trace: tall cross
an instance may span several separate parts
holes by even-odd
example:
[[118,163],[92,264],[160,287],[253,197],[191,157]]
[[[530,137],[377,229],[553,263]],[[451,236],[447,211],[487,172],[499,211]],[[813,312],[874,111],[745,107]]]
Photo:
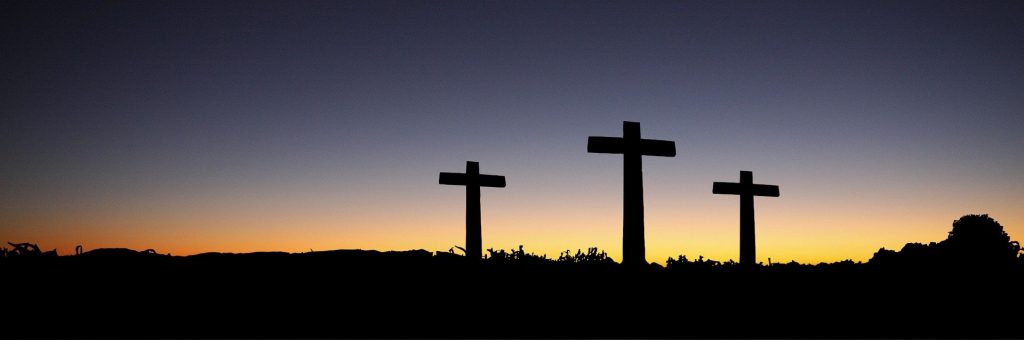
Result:
[[675,145],[673,141],[641,139],[640,126],[639,122],[631,122],[625,121],[623,125],[623,137],[599,137],[591,136],[588,140],[588,153],[599,153],[623,154],[624,158],[623,207],[623,253],[622,263],[628,265],[645,264],[644,218],[643,195],[642,156],[653,156],[672,157],[676,155]]
[[740,171],[740,183],[713,182],[713,194],[728,194],[740,196],[740,264],[748,267],[752,266],[756,263],[755,242],[754,196],[780,197],[779,187],[775,185],[753,184],[751,171]]
[[441,172],[439,178],[439,184],[448,185],[461,185],[466,187],[466,257],[475,260],[482,258],[481,220],[480,187],[498,187],[502,188],[506,186],[505,177],[503,176],[480,174],[478,162],[466,161],[466,173],[453,173]]

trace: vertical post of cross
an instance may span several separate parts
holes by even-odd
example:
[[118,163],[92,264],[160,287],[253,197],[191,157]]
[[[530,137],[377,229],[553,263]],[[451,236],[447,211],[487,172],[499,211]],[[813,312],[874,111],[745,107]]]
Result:
[[[750,194],[742,194],[740,198],[740,264],[752,264],[756,263],[756,246],[755,223],[754,200],[754,195]],[[740,184],[747,188],[753,184],[751,171],[741,171],[740,178]]]
[[[466,188],[466,256],[474,259],[481,258],[482,254],[482,230],[481,213],[480,190],[480,185],[467,185]],[[470,178],[475,178],[479,176],[479,163],[470,161],[466,165],[466,175]]]
[[[623,204],[623,264],[628,259],[632,262],[640,261],[646,263],[645,254],[645,230],[644,223],[645,219],[643,193],[643,180],[642,157],[639,152],[627,152],[623,154],[624,159]],[[640,140],[640,124],[635,122],[623,122],[623,140],[629,141]]]

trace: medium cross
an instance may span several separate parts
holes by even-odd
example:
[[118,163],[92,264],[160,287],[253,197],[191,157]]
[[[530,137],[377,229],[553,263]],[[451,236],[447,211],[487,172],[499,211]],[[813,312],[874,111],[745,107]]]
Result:
[[624,158],[623,211],[623,253],[622,263],[626,265],[645,264],[644,219],[642,163],[641,156],[653,156],[672,157],[676,155],[675,145],[673,141],[641,139],[640,126],[639,122],[631,122],[625,121],[623,125],[623,137],[588,137],[588,153],[599,153],[623,154]]
[[505,177],[494,175],[483,175],[479,173],[479,163],[472,161],[466,161],[466,173],[453,173],[441,172],[439,178],[439,184],[448,185],[461,185],[466,187],[466,257],[475,260],[480,259],[482,253],[481,220],[480,187],[498,187],[502,188],[506,186]]
[[756,263],[755,246],[755,230],[754,209],[753,196],[780,197],[779,187],[774,185],[753,184],[751,171],[740,171],[740,183],[713,182],[713,194],[724,194],[739,195],[741,199],[740,210],[740,264],[748,267],[752,266]]

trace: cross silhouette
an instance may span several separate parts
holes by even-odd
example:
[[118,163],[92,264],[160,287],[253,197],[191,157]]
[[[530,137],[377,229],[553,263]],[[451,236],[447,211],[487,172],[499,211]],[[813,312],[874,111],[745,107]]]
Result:
[[674,157],[676,153],[674,141],[641,139],[640,126],[639,122],[631,122],[625,121],[623,125],[623,137],[599,137],[591,136],[588,140],[588,153],[599,153],[622,154],[624,158],[623,211],[623,253],[622,264],[627,265],[645,264],[644,219],[643,194],[642,156],[651,156]]
[[480,187],[495,187],[504,188],[506,184],[504,176],[480,174],[478,161],[466,161],[466,173],[455,173],[441,172],[439,178],[439,184],[446,185],[460,185],[466,187],[466,256],[470,259],[477,260],[481,258],[482,252],[481,219]]
[[774,185],[753,184],[751,171],[740,171],[740,183],[713,182],[713,194],[724,194],[739,195],[741,199],[740,206],[740,264],[747,267],[752,266],[756,263],[755,246],[755,234],[754,205],[753,200],[754,196],[780,197],[779,187]]

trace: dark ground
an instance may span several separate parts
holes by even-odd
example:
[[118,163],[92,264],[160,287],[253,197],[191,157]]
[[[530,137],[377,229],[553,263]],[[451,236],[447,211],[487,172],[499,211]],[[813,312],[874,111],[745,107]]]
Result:
[[963,270],[954,272],[928,269],[888,268],[878,265],[843,263],[824,266],[778,265],[745,272],[733,265],[628,268],[606,261],[572,263],[524,258],[470,265],[460,256],[422,251],[385,252],[347,250],[296,254],[279,253],[215,254],[176,257],[121,250],[98,250],[75,256],[30,256],[2,258],[4,337],[147,338],[383,337],[590,338],[706,337],[1004,338],[1024,337],[1020,296],[1022,272],[1018,267],[1002,270]]

